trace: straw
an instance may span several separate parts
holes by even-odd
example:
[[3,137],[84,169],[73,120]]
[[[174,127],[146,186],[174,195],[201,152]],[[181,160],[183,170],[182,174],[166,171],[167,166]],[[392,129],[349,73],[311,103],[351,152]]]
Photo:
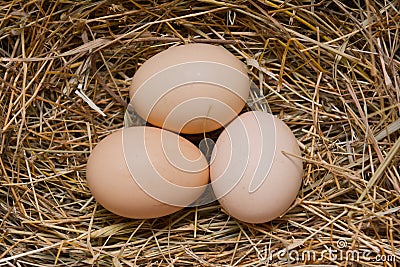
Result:
[[[240,1],[212,0],[190,1],[92,1],[13,1],[0,1],[0,265],[9,266],[395,266],[400,260],[400,168],[399,135],[400,105],[400,2],[396,0],[305,1],[261,0]],[[222,45],[249,66],[249,76],[265,96],[272,113],[286,122],[297,138],[302,151],[304,170],[302,186],[296,200],[286,213],[271,222],[256,225],[240,222],[229,216],[217,202],[195,208],[186,208],[170,216],[147,220],[131,220],[114,215],[95,202],[86,183],[86,163],[91,151],[101,139],[123,126],[125,110],[129,101],[128,87],[135,72],[148,58],[172,46],[195,42]]]

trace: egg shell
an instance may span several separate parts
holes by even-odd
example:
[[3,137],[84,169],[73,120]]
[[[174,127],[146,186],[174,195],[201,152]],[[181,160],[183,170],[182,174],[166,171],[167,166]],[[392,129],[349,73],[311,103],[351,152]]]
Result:
[[[177,211],[196,200],[202,193],[209,180],[209,171],[207,161],[197,147],[185,139],[171,132],[152,127],[141,126],[121,129],[111,134],[99,142],[92,152],[87,163],[87,183],[95,199],[105,208],[114,213],[124,217],[142,219],[160,217]],[[154,186],[154,191],[150,186]]]
[[280,216],[288,209],[295,199],[301,185],[303,169],[302,160],[291,155],[301,156],[301,152],[295,137],[289,127],[281,120],[268,113],[260,111],[254,111],[242,114],[227,126],[219,137],[213,150],[212,161],[210,168],[210,176],[213,190],[221,205],[232,217],[248,223],[263,223],[274,219]]
[[250,82],[245,65],[227,50],[220,46],[205,44],[189,44],[169,48],[145,61],[135,74],[130,87],[131,104],[139,116],[156,126],[176,132],[192,134],[215,130],[228,123],[235,118],[244,106],[250,91]]

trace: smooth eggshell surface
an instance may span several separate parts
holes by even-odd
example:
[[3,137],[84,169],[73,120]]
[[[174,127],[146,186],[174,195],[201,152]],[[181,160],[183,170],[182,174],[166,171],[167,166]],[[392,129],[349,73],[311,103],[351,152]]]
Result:
[[288,209],[295,199],[301,186],[302,174],[302,160],[291,155],[301,156],[301,153],[295,137],[288,126],[279,119],[268,113],[259,111],[254,111],[242,114],[227,126],[219,137],[214,148],[210,170],[210,176],[214,192],[222,207],[232,216],[242,221],[252,223],[263,223],[274,219],[280,216]]
[[227,50],[220,46],[205,44],[189,44],[170,48],[152,57],[142,64],[135,74],[130,87],[131,104],[139,116],[156,126],[176,132],[193,134],[211,131],[219,128],[234,119],[244,106],[250,91],[250,82],[245,65]]
[[159,217],[173,213],[192,203],[201,195],[209,179],[209,172],[207,162],[200,150],[187,140],[171,132],[152,127],[132,127],[116,131],[101,141],[93,150],[88,160],[87,167],[87,183],[95,199],[104,207],[114,213],[124,217],[142,219]]

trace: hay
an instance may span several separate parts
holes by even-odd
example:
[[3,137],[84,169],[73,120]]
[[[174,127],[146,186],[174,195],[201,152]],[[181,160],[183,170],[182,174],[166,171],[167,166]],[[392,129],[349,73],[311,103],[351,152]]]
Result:
[[[303,1],[299,0],[243,1],[91,1],[14,1],[0,1],[0,140],[1,144],[0,231],[0,265],[17,266],[276,266],[295,265],[326,264],[323,266],[395,266],[400,258],[400,168],[400,76],[399,32],[400,28],[400,4],[398,0]],[[88,155],[97,142],[123,125],[124,107],[129,100],[127,88],[135,71],[146,59],[170,46],[189,42],[202,42],[223,45],[243,61],[249,60],[252,80],[261,85],[273,113],[283,119],[291,128],[301,144],[305,169],[302,188],[295,203],[285,215],[271,222],[258,225],[241,223],[230,217],[215,203],[202,207],[185,209],[173,215],[153,220],[129,220],[114,215],[95,203],[85,182],[85,166]],[[387,262],[373,262],[384,257]]]

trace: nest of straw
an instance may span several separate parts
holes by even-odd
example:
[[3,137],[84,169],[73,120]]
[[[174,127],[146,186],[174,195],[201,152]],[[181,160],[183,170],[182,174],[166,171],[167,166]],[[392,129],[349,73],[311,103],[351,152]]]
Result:
[[[352,0],[340,2],[336,0],[164,1],[92,1],[29,1],[0,1],[0,219],[0,265],[14,266],[276,266],[320,264],[324,266],[395,266],[400,257],[400,199],[400,76],[399,32],[400,28],[400,4],[398,0]],[[240,222],[227,215],[216,202],[196,208],[187,208],[170,216],[149,220],[131,220],[114,215],[98,205],[91,195],[85,181],[85,165],[92,148],[103,138],[123,125],[130,81],[137,68],[147,59],[172,45],[199,42],[222,45],[244,62],[248,62],[251,79],[263,90],[272,112],[288,124],[301,144],[304,166],[303,184],[295,203],[283,216],[269,223],[253,225]]]

